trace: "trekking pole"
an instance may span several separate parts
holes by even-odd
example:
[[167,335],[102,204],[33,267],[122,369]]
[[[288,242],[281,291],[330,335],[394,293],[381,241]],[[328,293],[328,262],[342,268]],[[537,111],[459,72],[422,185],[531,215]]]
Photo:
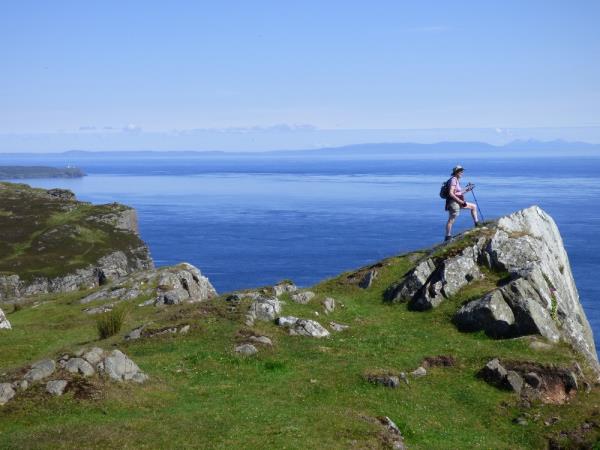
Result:
[[469,185],[466,187],[471,187],[470,191],[471,191],[472,194],[478,210],[481,218],[482,223],[485,220],[482,212],[478,202],[474,191],[475,185],[472,185],[470,182]]

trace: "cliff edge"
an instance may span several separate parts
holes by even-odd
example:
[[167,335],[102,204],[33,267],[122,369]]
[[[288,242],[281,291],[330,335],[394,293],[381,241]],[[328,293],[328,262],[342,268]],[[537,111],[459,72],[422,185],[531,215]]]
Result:
[[565,341],[582,354],[596,371],[600,369],[591,328],[582,307],[562,238],[554,220],[539,207],[533,206],[499,219],[482,228],[469,231],[450,244],[438,247],[423,257],[409,273],[387,291],[387,299],[396,302],[407,301],[413,310],[425,310],[437,307],[444,301],[477,280],[493,278],[498,286],[481,297],[467,302],[454,314],[453,321],[463,331],[483,330],[493,338],[508,338],[538,334],[553,342]]
[[72,192],[62,189],[34,189],[27,185],[1,182],[0,187],[0,228],[2,232],[0,243],[0,301],[10,301],[29,296],[44,293],[73,291],[83,287],[93,287],[136,271],[152,268],[153,264],[148,248],[138,235],[136,212],[132,208],[118,204],[94,205],[76,200]]

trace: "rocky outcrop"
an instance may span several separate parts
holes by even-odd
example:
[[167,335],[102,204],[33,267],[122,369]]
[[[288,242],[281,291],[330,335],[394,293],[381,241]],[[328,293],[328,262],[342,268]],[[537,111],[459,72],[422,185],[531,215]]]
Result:
[[[140,383],[146,382],[149,378],[129,357],[119,350],[115,349],[108,352],[98,347],[94,347],[90,349],[81,349],[73,355],[65,354],[56,360],[46,359],[35,363],[27,368],[23,368],[13,373],[11,382],[0,382],[0,406],[18,396],[17,392],[26,390],[36,384],[45,383],[45,390],[49,395],[61,396],[74,385],[80,384],[81,377],[87,378],[97,376],[101,379],[122,382],[130,381]],[[7,373],[1,376],[6,377]]]
[[250,305],[246,318],[246,325],[252,326],[256,320],[265,321],[273,321],[278,317],[282,309],[282,304],[276,297],[258,296]]
[[189,263],[182,263],[175,266],[165,267],[137,272],[111,283],[81,299],[79,303],[86,304],[101,300],[110,300],[111,303],[86,310],[89,313],[99,313],[112,309],[118,302],[142,297],[149,299],[139,306],[156,305],[172,305],[182,303],[189,303],[205,301],[216,296],[216,291],[207,277],[203,276],[199,269]]
[[0,329],[4,329],[9,330],[12,328],[10,323],[8,319],[6,317],[5,313],[0,308]]
[[497,273],[507,273],[509,277],[503,284],[479,299],[473,300],[459,309],[453,319],[458,328],[465,331],[483,330],[492,337],[501,338],[538,334],[553,342],[564,340],[585,356],[595,370],[600,370],[591,329],[581,306],[568,259],[558,228],[550,216],[538,207],[533,206],[500,219],[495,223],[461,236],[454,243],[436,248],[418,262],[416,267],[386,291],[385,299],[395,302],[408,302],[411,309],[422,310],[434,308],[472,282],[484,277],[482,267]]

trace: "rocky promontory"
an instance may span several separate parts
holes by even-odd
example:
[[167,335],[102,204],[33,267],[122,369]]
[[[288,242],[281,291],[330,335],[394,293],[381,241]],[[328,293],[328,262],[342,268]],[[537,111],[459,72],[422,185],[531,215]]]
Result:
[[136,213],[132,208],[118,204],[94,205],[76,200],[72,192],[62,189],[35,189],[23,184],[4,183],[0,184],[0,228],[3,237],[0,243],[0,302],[16,301],[22,298],[44,293],[73,291],[83,287],[88,288],[104,284],[108,280],[118,278],[133,272],[154,267],[148,248],[138,234]]

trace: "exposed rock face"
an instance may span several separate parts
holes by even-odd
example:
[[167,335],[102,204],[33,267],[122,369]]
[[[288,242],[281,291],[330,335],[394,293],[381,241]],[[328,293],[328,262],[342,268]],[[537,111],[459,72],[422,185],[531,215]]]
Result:
[[235,352],[241,355],[246,356],[251,356],[259,352],[258,351],[257,349],[254,345],[250,344],[243,344],[236,347],[235,348]]
[[0,310],[0,329],[5,329],[9,330],[12,328],[10,323],[6,317],[1,308]]
[[111,304],[89,310],[88,313],[103,312],[107,307],[111,309],[117,302],[144,296],[151,297],[144,305],[170,305],[184,303],[200,302],[215,297],[217,293],[207,277],[203,276],[198,268],[188,263],[183,263],[174,266],[148,270],[135,273],[121,279],[83,298],[80,302],[84,304],[99,300],[115,300]]
[[[437,306],[447,298],[455,294],[463,287],[472,281],[483,277],[477,263],[479,255],[479,250],[477,246],[465,248],[459,255],[442,261],[431,274],[426,282],[414,295],[411,302],[411,307],[416,310],[426,310]],[[413,272],[409,277],[415,287],[419,284],[415,282],[416,276]]]
[[581,306],[568,259],[558,228],[550,216],[538,207],[534,206],[502,218],[482,232],[471,232],[470,244],[446,257],[429,256],[425,258],[399,282],[389,288],[384,296],[391,301],[409,301],[412,309],[423,310],[435,307],[473,281],[483,277],[480,267],[487,266],[490,270],[510,273],[510,280],[490,293],[461,307],[454,317],[455,324],[463,331],[484,330],[491,336],[499,338],[539,334],[554,343],[562,339],[584,354],[594,369],[600,370],[591,329]]

